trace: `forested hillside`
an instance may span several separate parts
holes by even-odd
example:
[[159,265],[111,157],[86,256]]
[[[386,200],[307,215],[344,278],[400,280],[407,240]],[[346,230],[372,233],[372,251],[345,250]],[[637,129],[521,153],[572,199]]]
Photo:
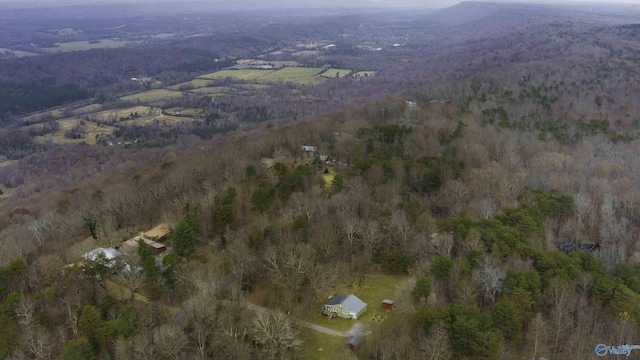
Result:
[[[367,14],[354,31],[319,49],[289,71],[309,71],[313,62],[331,63],[335,77],[317,82],[319,71],[307,82],[261,83],[250,78],[266,68],[233,68],[246,78],[181,78],[176,84],[184,94],[174,98],[126,104],[127,114],[98,103],[99,110],[80,114],[77,107],[20,119],[30,124],[1,130],[0,152],[12,161],[0,170],[3,188],[0,226],[0,357],[19,359],[591,359],[598,343],[612,346],[636,343],[640,328],[640,221],[639,111],[634,97],[639,69],[636,27],[623,12],[601,15],[543,6],[494,5],[476,13],[477,3],[463,3],[453,10],[463,12],[457,24],[443,26],[452,9],[423,19],[395,14],[376,29]],[[40,133],[86,130],[89,126],[132,134],[125,146],[39,141]],[[355,294],[369,305],[357,320],[333,316],[324,306],[331,296]],[[190,90],[236,86],[236,91],[218,98],[196,97]],[[160,119],[174,119],[176,124],[126,124],[156,111]],[[368,50],[376,34],[386,33],[390,44],[383,50]],[[365,77],[339,76],[343,69],[370,70]],[[80,57],[119,52],[90,50]],[[272,62],[293,61],[268,53]],[[511,20],[495,24],[506,13]],[[117,134],[103,143],[122,140]],[[639,358],[637,349],[628,358]]]

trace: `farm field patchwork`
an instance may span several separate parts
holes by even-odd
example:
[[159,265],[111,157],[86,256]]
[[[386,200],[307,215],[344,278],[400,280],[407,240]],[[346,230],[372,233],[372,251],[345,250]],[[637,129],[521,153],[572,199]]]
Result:
[[5,52],[9,52],[14,54],[12,55],[19,58],[22,57],[37,56],[41,54],[18,50],[14,50],[5,48],[0,48],[0,53]]
[[152,102],[161,100],[165,98],[178,97],[182,96],[181,92],[164,89],[155,89],[151,90],[122,97],[121,96],[121,100],[126,101]]
[[[94,122],[73,118],[68,118],[66,119],[55,120],[59,123],[59,130],[54,133],[41,136],[35,138],[39,141],[50,141],[58,143],[85,143],[91,145],[96,145],[96,135],[108,135],[114,132],[114,127],[104,125],[100,125]],[[81,125],[83,122],[86,133],[85,133],[84,138],[76,139],[69,139],[64,136],[65,132],[73,128]]]
[[269,85],[267,84],[236,84],[235,86],[234,84],[234,88],[245,90],[249,90],[264,89],[269,87]]
[[205,94],[209,95],[210,94],[222,94],[230,92],[232,92],[234,89],[230,87],[201,87],[203,88],[199,88],[191,90],[190,89],[190,93]]
[[322,70],[322,68],[314,68],[292,67],[285,67],[285,68],[271,73],[264,76],[259,79],[261,81],[283,81],[288,82],[307,83],[314,82],[319,80],[317,76]]
[[125,119],[131,117],[147,117],[151,116],[151,117],[160,115],[160,109],[153,109],[147,106],[135,106],[130,108],[107,110],[101,111],[96,113],[88,114],[84,115],[83,117],[95,122],[116,122],[121,119]]
[[223,70],[216,72],[208,74],[203,75],[198,78],[203,79],[218,79],[231,78],[239,80],[255,80],[263,77],[273,72],[273,70],[266,70],[250,69],[245,70]]
[[52,53],[65,52],[76,51],[80,51],[93,49],[97,49],[116,48],[125,46],[133,42],[129,41],[122,41],[110,39],[103,39],[98,42],[82,41],[69,42],[59,43],[57,47],[52,47],[42,48],[45,50]]
[[157,122],[161,125],[174,125],[179,123],[188,121],[192,121],[192,119],[188,117],[184,117],[167,115],[160,114],[157,116],[150,117],[148,116],[135,119],[125,120],[119,123],[126,125],[132,125],[145,126],[150,125]]
[[349,76],[347,75],[351,74],[352,70],[344,69],[340,69],[330,68],[321,74],[321,76],[328,78],[335,78]]
[[173,90],[179,91],[182,87],[187,86],[189,86],[193,88],[193,89],[206,87],[210,85],[212,81],[204,79],[198,79],[198,78],[193,80],[168,87],[168,89]]

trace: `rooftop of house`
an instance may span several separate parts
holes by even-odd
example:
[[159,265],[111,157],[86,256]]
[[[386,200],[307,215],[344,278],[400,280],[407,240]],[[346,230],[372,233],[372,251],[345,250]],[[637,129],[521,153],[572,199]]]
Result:
[[113,248],[97,248],[81,256],[86,260],[95,261],[98,259],[98,258],[100,254],[102,254],[106,260],[111,260],[115,258],[119,255],[118,251]]
[[146,244],[156,249],[166,248],[166,246],[162,244],[149,239],[143,235],[139,235],[135,237],[125,241],[119,246],[121,251],[127,253],[135,253],[139,245],[139,240],[143,240]]
[[161,238],[169,234],[171,232],[170,231],[166,225],[162,224],[144,233],[145,236],[152,238]]
[[339,305],[351,312],[358,313],[368,305],[356,296],[352,294],[347,295],[333,296],[327,301],[326,305]]

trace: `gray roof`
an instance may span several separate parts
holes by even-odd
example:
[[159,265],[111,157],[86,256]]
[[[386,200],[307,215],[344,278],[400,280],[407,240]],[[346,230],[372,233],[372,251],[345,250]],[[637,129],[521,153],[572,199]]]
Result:
[[357,314],[368,305],[354,295],[350,294],[346,295],[335,296],[331,298],[327,301],[327,305],[340,305],[344,308],[351,312]]
[[358,347],[361,342],[362,342],[362,338],[361,337],[356,335],[357,336],[350,336],[346,342],[346,343],[355,347]]

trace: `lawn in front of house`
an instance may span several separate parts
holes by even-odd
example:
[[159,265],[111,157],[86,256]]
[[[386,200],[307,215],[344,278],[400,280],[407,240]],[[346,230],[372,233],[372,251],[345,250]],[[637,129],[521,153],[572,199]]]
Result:
[[304,342],[303,346],[299,353],[301,359],[318,360],[332,360],[340,358],[340,355],[347,352],[345,344],[347,338],[329,335],[306,328],[300,328],[300,337]]
[[[397,291],[405,282],[410,280],[410,277],[379,274],[366,275],[364,282],[361,286],[344,284],[335,288],[329,295],[338,295],[353,294],[369,305],[366,311],[358,320],[341,318],[339,317],[330,319],[326,316],[318,314],[320,310],[328,300],[328,296],[317,299],[314,307],[301,319],[321,326],[340,331],[348,331],[355,323],[360,322],[368,326],[376,324],[381,320],[388,323],[397,321],[398,317],[394,311],[383,310],[381,306],[382,300],[387,299],[395,300]],[[398,305],[396,302],[396,309]]]

